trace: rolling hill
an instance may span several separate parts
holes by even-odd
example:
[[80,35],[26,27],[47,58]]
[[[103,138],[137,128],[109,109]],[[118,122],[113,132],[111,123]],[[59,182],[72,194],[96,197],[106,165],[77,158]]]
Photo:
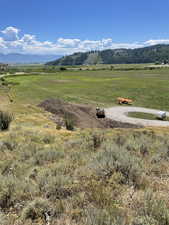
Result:
[[139,63],[143,63],[168,62],[169,60],[169,45],[155,45],[155,46],[133,49],[111,49],[100,51],[92,51],[83,53],[81,52],[75,53],[71,55],[63,57],[54,61],[48,62],[47,65],[83,65],[104,64],[120,64]]

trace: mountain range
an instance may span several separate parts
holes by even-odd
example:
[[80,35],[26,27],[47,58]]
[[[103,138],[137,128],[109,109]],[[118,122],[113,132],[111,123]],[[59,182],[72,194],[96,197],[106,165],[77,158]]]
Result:
[[4,63],[21,64],[26,64],[41,63],[45,63],[49,61],[55,60],[61,57],[62,56],[54,55],[39,55],[23,54],[14,53],[8,54],[1,54],[0,52],[0,63]]
[[169,61],[169,45],[161,44],[163,45],[157,45],[146,47],[134,49],[111,49],[100,51],[91,51],[83,53],[81,52],[75,53],[71,55],[65,56],[61,58],[47,63],[47,65],[83,65],[104,64],[119,64],[140,63],[153,63],[158,62],[160,63]]

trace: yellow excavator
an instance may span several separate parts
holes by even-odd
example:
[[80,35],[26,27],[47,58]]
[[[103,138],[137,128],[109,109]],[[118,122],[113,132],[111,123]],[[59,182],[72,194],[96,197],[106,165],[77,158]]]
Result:
[[132,104],[133,102],[133,100],[126,98],[118,97],[117,99],[117,103],[120,104]]

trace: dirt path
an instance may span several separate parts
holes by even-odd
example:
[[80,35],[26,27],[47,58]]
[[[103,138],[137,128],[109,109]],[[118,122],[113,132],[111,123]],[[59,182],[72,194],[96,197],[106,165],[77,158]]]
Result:
[[[134,124],[145,126],[162,126],[164,127],[169,126],[169,122],[168,121],[150,120],[134,118],[128,117],[128,113],[131,112],[139,112],[148,113],[152,114],[157,115],[157,114],[160,110],[151,109],[139,107],[120,106],[119,106],[115,106],[117,107],[113,107],[105,109],[107,119],[108,118],[117,121],[122,122]],[[169,112],[167,112],[167,116],[169,117]]]

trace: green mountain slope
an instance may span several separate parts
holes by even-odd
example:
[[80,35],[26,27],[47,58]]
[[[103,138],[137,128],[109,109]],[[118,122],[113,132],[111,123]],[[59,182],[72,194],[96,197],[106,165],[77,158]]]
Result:
[[68,56],[65,56],[61,58],[50,62],[46,64],[48,65],[85,65],[102,64],[100,63],[107,64],[111,64],[142,63],[151,63],[159,61],[160,62],[169,61],[169,45],[157,45],[153,46],[135,49],[111,49],[100,51],[92,51],[83,53],[79,52]]

